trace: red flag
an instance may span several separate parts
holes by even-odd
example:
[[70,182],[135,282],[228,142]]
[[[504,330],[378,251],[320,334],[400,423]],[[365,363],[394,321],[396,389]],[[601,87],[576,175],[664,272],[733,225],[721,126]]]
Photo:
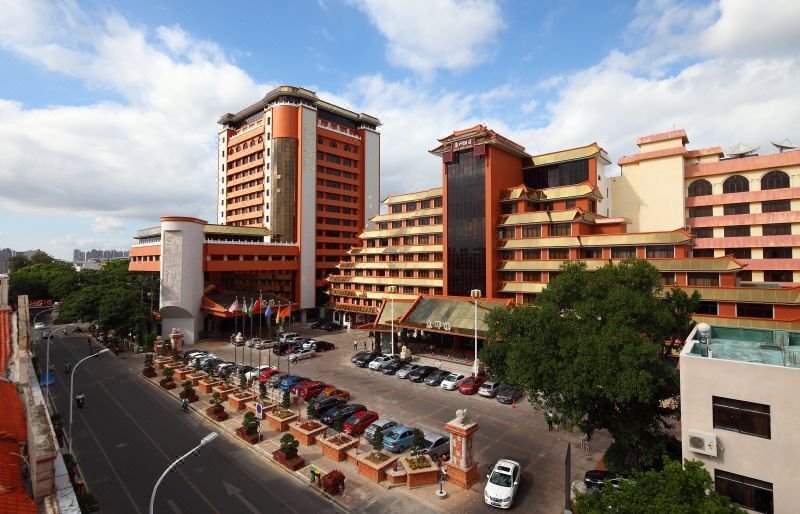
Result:
[[255,302],[255,303],[252,307],[252,311],[250,312],[260,312],[261,306],[261,298],[258,298]]
[[291,313],[291,307],[290,305],[285,307],[280,310],[276,317],[276,319],[280,319],[285,317],[289,317]]

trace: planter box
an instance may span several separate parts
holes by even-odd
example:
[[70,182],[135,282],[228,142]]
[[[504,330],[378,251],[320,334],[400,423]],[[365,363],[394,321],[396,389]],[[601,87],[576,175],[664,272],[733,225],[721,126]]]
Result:
[[148,378],[153,378],[157,376],[157,373],[153,367],[148,367],[150,368],[144,368],[142,372],[142,375]]
[[316,436],[325,431],[327,427],[323,424],[319,423],[320,426],[311,430],[306,430],[300,427],[301,422],[295,422],[290,424],[289,429],[291,434],[302,444],[306,446],[310,446],[315,444]]
[[323,456],[324,456],[337,462],[345,461],[347,458],[347,451],[357,446],[358,444],[358,439],[354,439],[350,438],[349,441],[341,444],[337,444],[318,435],[315,439],[315,444],[323,449]]
[[255,396],[254,394],[247,392],[245,393],[234,393],[229,395],[228,402],[230,408],[235,411],[241,410],[245,408],[245,404],[250,401],[254,400]]
[[159,382],[161,386],[165,389],[169,390],[173,389],[177,387],[177,384],[171,379],[167,379],[165,378],[159,381]]
[[201,379],[198,383],[198,387],[201,393],[208,394],[213,392],[213,388],[217,386],[223,382],[217,379],[209,378],[205,379]]
[[387,483],[394,485],[407,484],[407,475],[405,469],[401,467],[401,468],[395,471],[393,467],[385,471]]
[[198,386],[200,380],[204,380],[204,379],[208,378],[208,374],[206,372],[198,371],[193,371],[186,376],[186,379],[192,381],[193,386]]
[[199,396],[194,392],[193,391],[191,395],[186,395],[186,391],[182,391],[178,396],[182,399],[188,399],[189,403],[193,403],[199,401]]
[[165,367],[168,364],[172,363],[172,359],[170,358],[158,358],[154,359],[154,367],[157,369],[161,369]]
[[[270,403],[266,400],[261,400],[262,408],[262,413],[265,414],[273,410],[277,407],[278,404]],[[249,401],[245,403],[245,407],[246,411],[252,412],[255,414],[257,414],[256,406],[259,401],[253,400],[254,401]]]
[[243,427],[236,428],[236,434],[237,436],[251,444],[255,444],[260,442],[261,438],[260,434],[257,430],[249,431],[251,432],[246,431]]
[[236,389],[235,387],[224,385],[217,385],[212,388],[212,392],[219,393],[223,400],[227,400],[230,394],[234,392]]
[[359,474],[376,483],[379,483],[386,479],[386,473],[387,469],[393,468],[398,457],[396,456],[391,456],[386,460],[378,464],[377,464],[365,459],[373,452],[367,452],[357,457],[358,463],[358,470]]
[[279,418],[274,416],[272,412],[270,412],[264,417],[267,419],[270,430],[281,432],[284,432],[288,430],[291,423],[299,418],[298,414],[294,414],[284,419]]
[[177,380],[179,380],[183,381],[187,379],[187,376],[195,371],[194,368],[188,367],[183,367],[175,370],[175,376]]
[[415,470],[412,470],[410,464],[405,460],[409,457],[404,457],[400,458],[400,463],[405,470],[407,477],[407,487],[412,488],[426,485],[437,484],[439,477],[439,469],[429,456],[424,455],[425,460],[429,465],[429,467]]
[[227,420],[229,416],[222,406],[214,406],[206,409],[206,414],[213,418],[217,421],[222,421]]
[[289,469],[293,471],[297,471],[305,466],[305,460],[295,455],[293,458],[287,458],[282,451],[277,450],[272,453],[273,458],[280,463]]
[[172,361],[164,364],[164,368],[172,369],[175,370],[181,368],[182,368],[186,365],[184,364],[185,363]]

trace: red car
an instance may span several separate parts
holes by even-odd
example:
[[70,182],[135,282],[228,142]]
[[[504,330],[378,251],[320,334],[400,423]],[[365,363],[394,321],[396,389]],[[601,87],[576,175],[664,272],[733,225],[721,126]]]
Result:
[[274,369],[265,369],[260,372],[260,378],[259,378],[262,382],[266,382],[267,381],[274,375],[279,373],[279,371]]
[[362,434],[370,424],[376,421],[379,417],[377,413],[373,411],[362,411],[354,414],[346,420],[343,426],[345,433],[346,433],[352,436],[357,436]]
[[326,383],[319,381],[304,381],[292,387],[292,393],[299,395],[305,400],[308,400],[313,397],[318,395],[327,387]]
[[470,376],[464,380],[461,384],[458,389],[460,393],[467,395],[471,395],[477,393],[480,386],[488,379],[484,376]]

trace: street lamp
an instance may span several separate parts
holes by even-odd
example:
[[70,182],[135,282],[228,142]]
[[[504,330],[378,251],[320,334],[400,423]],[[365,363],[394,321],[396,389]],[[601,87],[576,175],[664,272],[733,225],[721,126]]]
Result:
[[[38,316],[46,312],[50,312],[56,309],[56,306],[48,308],[47,308],[37,313],[34,317],[33,321],[34,331],[36,330],[35,326],[36,324],[36,320]],[[41,341],[41,337],[40,335],[40,339]]]
[[47,339],[46,354],[46,358],[48,391],[48,398],[50,395],[49,377],[50,369],[50,349],[51,339],[55,332],[61,330],[66,333],[66,329],[67,329],[75,325],[74,324],[70,324],[63,327],[58,328],[50,332]]
[[482,297],[482,293],[480,289],[474,289],[470,291],[470,296],[475,300],[474,319],[474,354],[473,375],[477,377],[479,369],[478,368],[478,300]]
[[70,395],[68,399],[70,407],[69,412],[69,420],[68,447],[71,454],[72,452],[72,432],[73,410],[74,379],[78,367],[85,361],[91,358],[96,357],[105,352],[109,351],[109,348],[105,348],[95,354],[90,355],[82,359],[75,365],[70,374]]
[[397,290],[397,286],[387,286],[386,291],[391,295],[390,299],[391,305],[391,309],[390,313],[391,319],[391,354],[394,355],[395,353],[395,347],[394,340],[395,336],[394,321],[395,320],[394,313],[394,296]]
[[199,445],[193,448],[188,452],[171,463],[155,484],[151,495],[149,507],[149,514],[154,514],[154,503],[157,490],[160,484],[169,472],[177,465],[189,456],[211,442],[218,437],[218,433],[212,432],[202,438]]

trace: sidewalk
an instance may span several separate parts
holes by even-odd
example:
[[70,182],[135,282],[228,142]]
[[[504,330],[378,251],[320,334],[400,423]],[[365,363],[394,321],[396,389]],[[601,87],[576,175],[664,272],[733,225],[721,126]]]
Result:
[[[245,411],[233,411],[225,401],[225,409],[230,418],[219,423],[205,413],[205,409],[211,407],[207,400],[211,395],[198,393],[199,401],[191,404],[192,414],[200,415],[207,421],[218,426],[220,433],[228,436],[265,459],[269,464],[285,473],[289,473],[312,490],[348,512],[370,512],[391,513],[424,512],[450,512],[459,510],[461,506],[473,503],[477,495],[474,489],[465,491],[445,482],[444,489],[449,493],[447,498],[442,500],[435,496],[438,486],[425,486],[409,490],[404,486],[393,488],[390,493],[383,484],[379,485],[358,474],[357,468],[349,462],[336,462],[323,456],[321,448],[316,445],[308,446],[300,445],[299,454],[306,462],[306,466],[295,472],[289,470],[274,460],[271,453],[280,447],[279,440],[283,433],[267,429],[267,423],[263,421],[261,426],[262,442],[255,444],[248,444],[236,435],[235,430],[240,427]],[[335,469],[341,470],[346,475],[345,490],[342,495],[331,496],[315,485],[310,484],[310,469],[312,465],[324,474]],[[163,389],[158,382],[162,377],[160,374],[151,379],[138,375],[144,380],[165,393],[176,398],[176,409],[179,403],[180,386],[170,390]],[[359,447],[359,452],[368,452],[372,447],[362,443]],[[276,389],[270,398],[279,401],[282,393]],[[303,418],[305,414],[301,406]]]

